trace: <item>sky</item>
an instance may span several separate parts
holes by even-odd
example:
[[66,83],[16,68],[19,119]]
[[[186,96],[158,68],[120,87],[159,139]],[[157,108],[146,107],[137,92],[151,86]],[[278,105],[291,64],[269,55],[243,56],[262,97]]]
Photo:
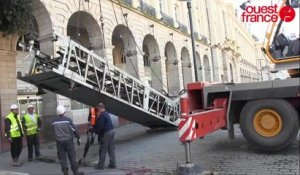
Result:
[[[251,33],[257,37],[258,37],[260,41],[263,41],[266,31],[267,31],[268,23],[262,23],[264,22],[256,23],[251,23],[249,22],[245,24],[249,29],[250,33]],[[300,22],[299,15],[299,9],[294,11],[296,11],[296,17],[293,21],[289,23],[285,23],[282,25],[282,29],[284,29],[284,33],[289,36],[290,34],[291,36],[293,32],[294,33],[299,37],[299,20]],[[251,0],[251,4],[250,5],[256,6],[271,5],[277,3],[275,4],[281,5],[282,1],[283,0]],[[238,10],[238,16],[240,16],[243,11],[239,6],[244,2],[247,0],[225,0],[228,2],[232,2]]]

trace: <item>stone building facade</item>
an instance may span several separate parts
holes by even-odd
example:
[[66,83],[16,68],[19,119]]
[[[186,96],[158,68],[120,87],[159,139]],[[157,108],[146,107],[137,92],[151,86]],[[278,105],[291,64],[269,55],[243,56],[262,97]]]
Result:
[[[256,53],[255,42],[239,20],[235,13],[234,7],[223,0],[192,0],[192,9],[196,43],[196,58],[197,65],[193,64],[192,50],[188,16],[186,3],[176,0],[58,0],[54,1],[48,0],[33,0],[32,18],[27,29],[34,34],[35,46],[45,53],[54,55],[56,49],[52,43],[53,31],[64,34],[103,57],[110,63],[115,65],[158,90],[167,92],[171,95],[176,95],[185,87],[187,83],[195,80],[194,66],[197,70],[199,81],[214,82],[247,82],[256,81],[257,72],[256,63]],[[0,83],[1,90],[0,97],[1,102],[5,100],[7,94],[12,99],[1,104],[1,114],[2,118],[7,114],[7,105],[16,101],[17,94],[16,89],[18,89],[18,96],[20,105],[30,102],[36,103],[41,114],[46,118],[55,115],[55,108],[58,103],[65,105],[72,113],[75,123],[81,124],[86,122],[87,106],[50,92],[41,96],[34,96],[38,89],[19,80],[16,87],[16,80],[11,80],[12,89],[3,87],[7,82]],[[32,56],[17,46],[17,39],[26,41],[26,37],[12,39],[10,43],[2,43],[0,54],[10,54],[12,65],[11,74],[1,67],[0,73],[4,71],[10,77],[14,77],[17,71],[27,72]],[[7,59],[0,57],[1,65],[10,64]],[[12,49],[7,52],[2,48],[2,44],[7,44]],[[12,96],[9,91],[14,91]]]
[[222,0],[206,0],[207,7],[208,11],[208,24],[210,30],[212,61],[213,65],[213,69],[214,81],[229,82],[233,82],[237,83],[258,81],[257,80],[258,73],[257,75],[256,52],[255,41],[250,33],[246,30],[245,26],[241,22],[236,10],[234,8],[234,4],[227,3]]

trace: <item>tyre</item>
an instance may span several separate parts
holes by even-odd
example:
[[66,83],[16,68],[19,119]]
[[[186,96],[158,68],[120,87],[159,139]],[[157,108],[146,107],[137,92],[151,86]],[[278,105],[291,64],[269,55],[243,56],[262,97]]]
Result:
[[240,119],[240,125],[242,133],[249,143],[254,146],[261,150],[268,151],[277,151],[282,149],[290,145],[295,139],[297,135],[299,127],[299,120],[297,112],[292,105],[285,100],[279,99],[266,99],[260,100],[250,101],[246,103],[241,112]]

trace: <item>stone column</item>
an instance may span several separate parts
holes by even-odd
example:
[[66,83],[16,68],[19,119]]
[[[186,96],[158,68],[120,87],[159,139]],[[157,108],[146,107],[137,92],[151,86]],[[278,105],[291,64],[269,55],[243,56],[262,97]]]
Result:
[[223,68],[223,81],[226,83],[230,81],[229,79],[230,75],[229,71],[230,71],[229,69],[228,58],[227,54],[225,50],[222,51]]
[[114,46],[112,45],[107,45],[106,48],[106,58],[109,64],[113,65],[114,63],[113,56],[113,52]]
[[196,52],[198,52],[198,54],[196,54],[196,66],[198,77],[198,81],[200,82],[204,81],[203,67],[204,65],[203,66],[203,61],[200,55],[200,53],[202,53],[201,49],[198,48],[200,47],[196,47]]
[[240,61],[239,56],[236,55],[234,59],[235,59],[236,69],[236,83],[241,83],[242,82],[241,78],[240,65]]
[[[194,57],[193,54],[192,45],[188,45],[190,46],[189,49],[189,56],[190,54],[189,63],[193,66],[190,68],[191,76],[192,74],[191,79],[192,80],[190,81],[195,82],[196,77],[195,72],[195,68],[196,70],[197,68],[197,74],[198,76],[199,68],[198,70],[197,67],[197,61],[198,63],[197,58],[197,56],[195,53],[195,58]],[[194,65],[194,58],[195,60],[196,58],[196,65]],[[197,52],[197,49],[195,45],[195,49],[196,51],[194,52]],[[198,77],[198,81],[200,78],[201,77]]]
[[[218,44],[219,40],[218,39],[219,36],[217,35],[218,27],[216,22],[218,17],[216,14],[216,7],[217,9],[215,2],[208,0],[206,0],[208,24],[209,30],[210,41],[212,45]],[[219,76],[220,77],[219,69],[220,65],[218,63],[219,61],[217,60],[221,59],[220,55],[220,51],[216,46],[211,48],[211,58],[212,66],[211,64],[212,71],[211,69],[212,75],[213,75],[211,80],[214,81],[218,81],[220,80]]]
[[18,39],[18,35],[12,35],[4,37],[3,37],[1,31],[0,34],[0,87],[0,125],[1,131],[0,140],[1,138],[0,145],[0,152],[6,151],[9,147],[8,148],[8,143],[5,139],[4,134],[4,120],[6,116],[9,112],[9,105],[15,103],[17,103],[17,94],[16,81],[17,83],[16,74],[16,44]]
[[143,44],[143,38],[136,38],[136,44],[133,45],[128,49],[131,50],[133,54],[134,53],[131,58],[131,61],[129,60],[130,58],[127,58],[126,67],[127,72],[131,74],[132,75],[137,75],[134,77],[140,77],[138,78],[142,81],[145,81],[145,73],[144,66],[143,55],[140,51],[141,48],[138,48],[138,46],[142,46]]
[[218,68],[218,58],[217,53],[218,55],[217,51],[218,52],[217,48],[212,48],[211,51],[212,52],[211,57],[211,63],[212,61],[211,70],[212,74],[211,81],[216,81],[220,80],[218,78],[219,73]]
[[136,64],[137,68],[133,71],[137,71],[138,75],[138,77],[139,77],[141,81],[146,82],[147,82],[147,79],[145,79],[145,71],[143,57],[142,53],[138,52],[137,51],[136,60],[135,66]]
[[[58,104],[57,96],[56,94],[49,91],[46,91],[46,94],[42,95],[43,101],[43,116],[42,120],[43,124],[43,136],[45,139],[46,140],[50,140],[54,139],[54,135],[52,129],[51,124],[54,118],[55,116],[56,118],[56,108]],[[53,55],[55,50],[54,46],[52,42],[52,34],[50,34],[48,35],[40,36],[39,38],[40,44],[40,48],[41,52],[42,52],[49,55]]]
[[[162,56],[160,62],[161,60],[161,68],[162,76],[163,90],[166,92],[168,92],[168,84],[167,79],[166,64],[166,59],[168,59],[164,56]],[[161,55],[163,55],[162,53]]]
[[[181,59],[178,59],[178,63],[176,67],[175,65],[175,70],[178,71],[179,81],[179,85],[180,85],[177,93],[184,88],[184,80],[183,69],[182,65],[183,63]],[[176,77],[176,74],[175,75]]]

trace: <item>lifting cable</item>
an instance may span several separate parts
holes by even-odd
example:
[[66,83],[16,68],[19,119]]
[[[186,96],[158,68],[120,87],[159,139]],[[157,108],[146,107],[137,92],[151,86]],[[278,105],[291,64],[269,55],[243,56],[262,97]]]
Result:
[[[111,2],[114,14],[115,19],[117,23],[118,24],[119,24],[116,13],[114,5],[114,2],[112,0]],[[98,0],[100,1],[102,0]]]
[[77,29],[76,27],[77,31],[77,37],[76,35],[77,39],[76,37],[77,42],[79,42],[80,32],[80,11],[81,7],[80,9],[81,1],[82,0],[78,0],[78,4],[79,2],[78,6],[78,10],[79,12],[77,16]]
[[[91,50],[93,50],[94,46],[93,44],[94,44],[92,41],[93,35],[92,37],[91,26],[91,18],[93,17],[89,16],[88,19],[88,27],[87,25],[88,29],[89,41],[88,49]],[[89,0],[85,0],[88,4],[88,12],[90,15],[90,5]]]
[[[103,55],[105,59],[104,60],[106,61],[106,65],[109,73],[109,76],[111,76],[110,71],[109,65],[106,53],[105,37],[104,30],[104,24],[103,20],[104,22],[102,7],[101,0],[97,1],[99,2],[98,6],[99,4],[100,19],[99,19],[101,23],[101,35],[102,45],[101,45],[102,47]],[[103,81],[105,81],[104,79]]]
[[[102,46],[104,51],[106,52],[106,48],[105,41],[104,26],[104,24],[103,19],[104,21],[103,16],[102,7],[101,0],[99,0],[99,5],[100,15],[100,19],[99,19],[101,23],[101,32],[102,36],[101,34],[102,38]],[[105,57],[106,55],[106,54],[105,52]]]
[[[77,29],[76,27],[77,32],[76,41],[79,43],[81,43],[79,39],[80,35],[80,16],[81,4],[81,0],[78,0],[78,12],[76,24],[77,26],[76,25]],[[68,89],[69,91],[69,96],[68,98],[72,100],[72,92],[76,85],[75,81],[74,83],[75,72],[72,71],[71,70],[72,74],[70,78],[70,88]],[[70,51],[71,37],[69,43],[68,47],[69,53],[70,54],[71,52]],[[65,71],[67,68],[65,67],[63,75],[64,73],[65,75]],[[78,71],[80,71],[79,69]],[[68,63],[67,64],[68,66]]]
[[[128,57],[127,55],[128,51],[127,48],[124,48],[126,52],[125,54],[126,58],[129,58],[129,60],[135,73],[136,73],[137,78],[140,80],[140,78],[138,72],[135,67],[131,59],[131,56]],[[131,31],[130,30],[128,26],[127,20],[124,15],[122,7],[121,9],[120,7],[122,15],[125,21],[125,23],[129,31],[129,35],[132,35],[133,39],[136,45],[136,42],[133,36]],[[113,2],[112,1],[112,5],[114,12],[114,16],[116,20],[118,26],[118,23],[119,25],[117,18]],[[129,36],[128,37],[128,45],[130,45]],[[118,1],[119,3],[120,6],[120,1]]]
[[[130,32],[130,34],[132,37],[136,46],[137,47],[139,52],[143,55],[148,57],[149,59],[150,57],[150,55],[147,55],[143,53],[143,52],[137,43],[131,31],[130,30],[128,23],[128,20],[124,15],[123,9],[121,4],[120,0],[117,0],[118,2],[119,7],[121,11],[123,18],[124,18],[126,27],[127,27]],[[164,87],[169,91],[168,85],[167,87],[160,79],[150,66],[149,67],[150,69],[153,74],[162,85]],[[168,93],[163,90],[162,91],[166,96],[170,97],[174,97],[175,96],[170,96]],[[182,94],[182,92],[186,91],[184,89],[180,91],[177,96],[183,95]],[[131,62],[132,64],[132,61],[133,60],[129,59]],[[116,19],[116,15],[115,13],[115,17]],[[154,33],[153,31],[153,35],[154,37]]]
[[[108,68],[108,70],[110,70],[109,68],[109,64],[107,59],[106,50],[105,38],[104,29],[104,21],[103,23],[104,19],[103,16],[102,5],[101,0],[98,0],[99,4],[100,19],[99,17],[99,19],[101,23],[101,35],[102,45],[102,49],[104,53],[103,55],[104,55],[106,62],[106,64]],[[114,10],[114,7],[113,8]],[[115,10],[114,11],[115,13]]]

